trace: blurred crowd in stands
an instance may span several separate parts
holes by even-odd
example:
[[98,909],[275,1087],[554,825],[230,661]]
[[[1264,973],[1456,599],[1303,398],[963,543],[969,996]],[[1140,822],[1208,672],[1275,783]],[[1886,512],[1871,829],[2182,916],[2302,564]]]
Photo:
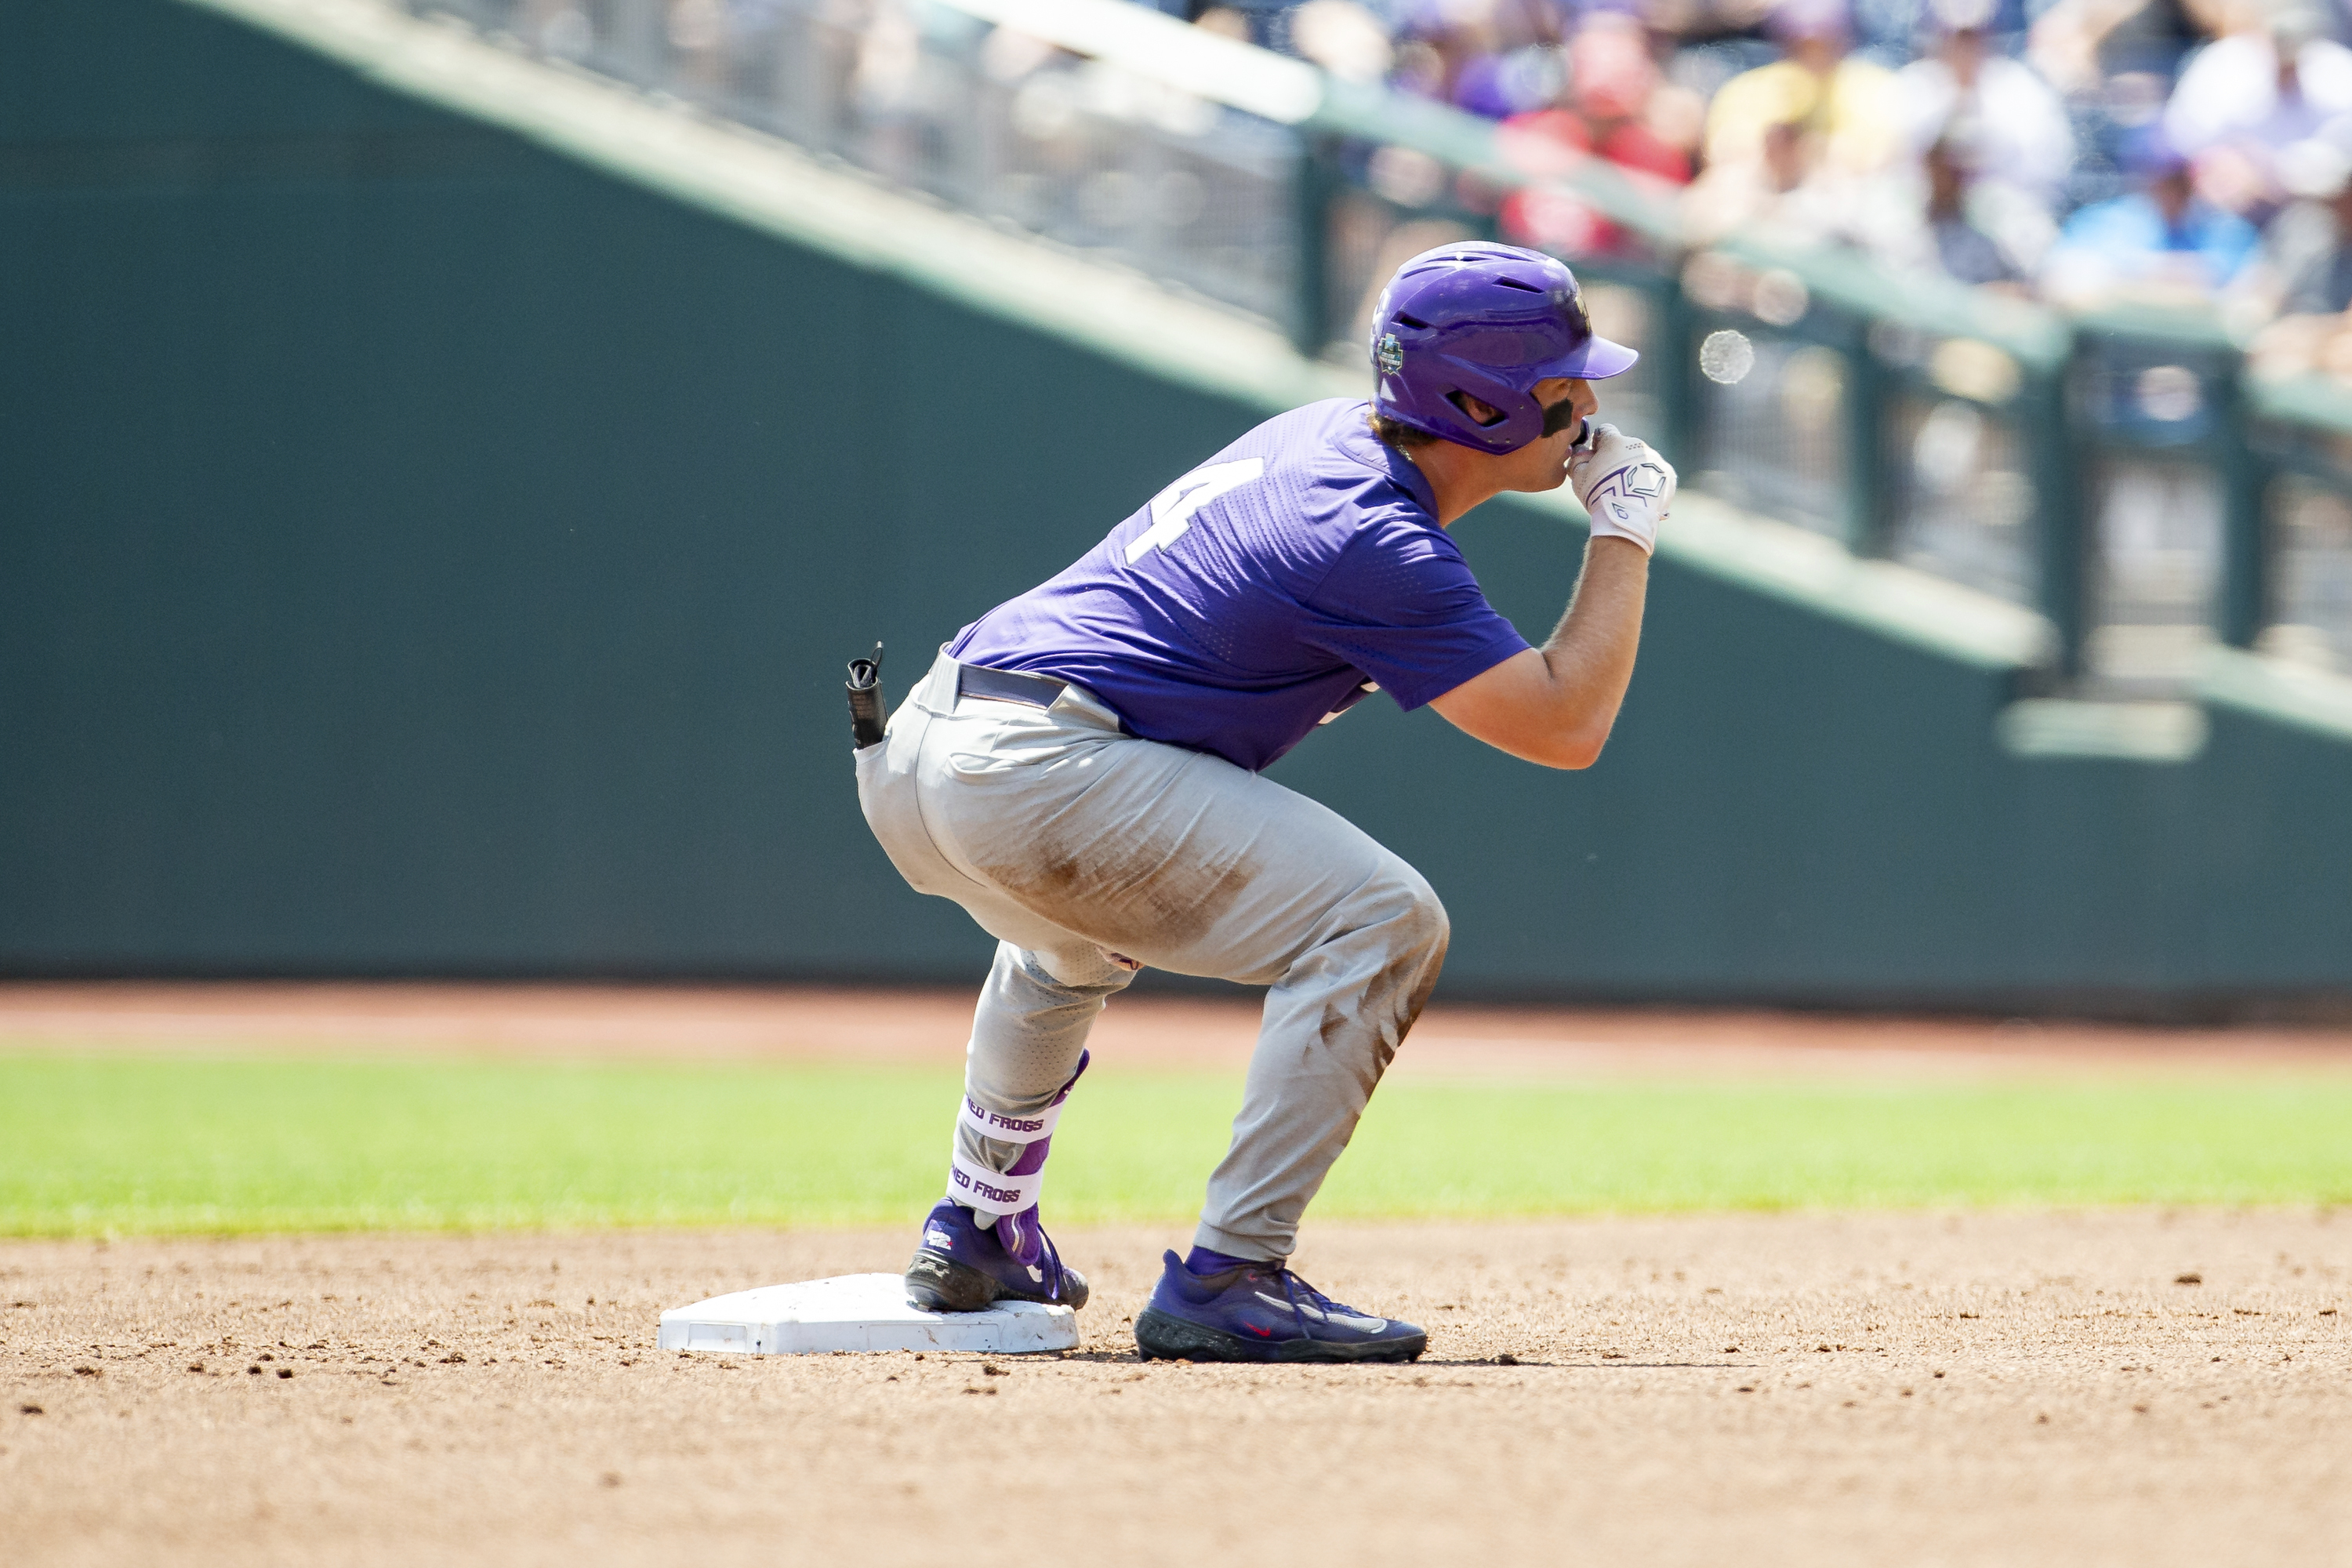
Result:
[[[1738,229],[1858,247],[1896,267],[2075,306],[2136,299],[2216,310],[2278,372],[2315,366],[2352,378],[2352,15],[2343,0],[1314,0],[1297,5],[1160,0],[1194,24],[1313,60],[1341,78],[1381,82],[1501,122],[1510,156],[1534,169],[1567,150],[1605,159],[1681,205],[1684,232],[1701,238]],[[1533,191],[1509,200],[1499,216],[1507,237],[1586,255],[1626,242],[1602,216],[1567,196]]]

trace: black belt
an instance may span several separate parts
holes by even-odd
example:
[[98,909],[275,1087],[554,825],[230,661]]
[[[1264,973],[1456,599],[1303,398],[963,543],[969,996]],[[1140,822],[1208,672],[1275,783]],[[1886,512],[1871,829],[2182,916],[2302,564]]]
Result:
[[1013,702],[1047,709],[1063,694],[1068,683],[1058,679],[1032,674],[959,664],[958,694]]

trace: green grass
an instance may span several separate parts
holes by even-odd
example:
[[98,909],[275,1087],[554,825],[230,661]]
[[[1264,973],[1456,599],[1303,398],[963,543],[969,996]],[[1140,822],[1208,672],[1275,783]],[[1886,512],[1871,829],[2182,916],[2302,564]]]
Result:
[[[47,1236],[250,1231],[903,1223],[938,1194],[957,1088],[952,1072],[923,1068],[758,1065],[574,1065],[490,1060],[191,1059],[0,1054],[0,1234]],[[1380,1096],[1315,1210],[1329,1216],[1518,1215],[1680,1210],[2044,1205],[2340,1203],[2352,1200],[2352,1074],[1976,1086],[1640,1083],[1391,1087]],[[1181,1220],[1194,1211],[1239,1095],[1228,1074],[1120,1072],[1091,1073],[1056,1145],[1049,1208],[1055,1221]]]

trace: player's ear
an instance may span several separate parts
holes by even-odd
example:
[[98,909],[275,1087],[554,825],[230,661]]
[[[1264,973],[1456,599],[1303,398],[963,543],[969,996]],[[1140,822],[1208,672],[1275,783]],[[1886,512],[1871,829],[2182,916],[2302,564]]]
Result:
[[1448,395],[1450,400],[1480,427],[1488,427],[1502,422],[1506,415],[1467,392],[1456,391]]

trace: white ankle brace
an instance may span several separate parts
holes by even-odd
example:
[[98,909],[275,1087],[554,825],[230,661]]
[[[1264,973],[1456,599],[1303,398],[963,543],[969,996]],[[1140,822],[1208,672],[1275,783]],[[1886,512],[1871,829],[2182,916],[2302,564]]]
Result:
[[[1034,1112],[1013,1115],[989,1110],[966,1094],[961,1100],[956,1135],[951,1143],[948,1197],[974,1210],[977,1223],[986,1229],[1003,1215],[1021,1214],[1035,1208],[1042,1194],[1044,1166],[1065,1102],[1089,1059],[1083,1051],[1076,1068],[1049,1106]],[[977,1139],[1022,1146],[1009,1172],[1001,1172],[964,1152],[968,1132]]]
[[1034,1114],[1012,1116],[988,1110],[965,1095],[959,1112],[959,1136],[952,1144],[949,1196],[975,1209],[984,1225],[997,1215],[1020,1212],[1039,1202],[1043,1181],[1043,1170],[1021,1175],[1008,1175],[966,1155],[961,1133],[966,1130],[990,1140],[1030,1146],[1052,1136],[1063,1109],[1059,1102]]
[[948,1197],[973,1208],[984,1224],[1003,1215],[1019,1213],[1039,1203],[1043,1184],[1043,1170],[1018,1177],[1005,1174],[968,1157],[959,1145],[952,1151]]
[[1052,1136],[1066,1102],[1057,1102],[1039,1112],[1015,1117],[987,1110],[967,1095],[961,1098],[959,1124],[992,1140],[1025,1144],[1034,1142]]

